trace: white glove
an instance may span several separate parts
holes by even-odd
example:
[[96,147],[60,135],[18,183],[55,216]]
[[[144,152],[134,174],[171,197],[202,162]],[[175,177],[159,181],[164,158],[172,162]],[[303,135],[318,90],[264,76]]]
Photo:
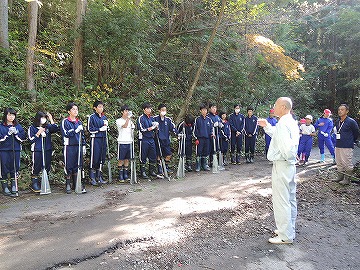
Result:
[[83,146],[83,149],[82,149],[84,157],[86,154],[86,146]]
[[214,125],[212,126],[217,127],[219,126],[219,122],[214,122]]
[[83,130],[83,126],[81,125],[79,125],[75,130],[76,133],[78,133]]
[[322,131],[320,132],[324,137],[328,137],[328,134]]
[[12,135],[16,130],[16,128],[14,127],[10,127],[8,131],[8,135]]
[[106,131],[108,127],[104,125],[103,127],[99,128],[99,131]]
[[219,122],[218,126],[219,124],[219,128],[223,128],[224,125],[220,122]]
[[129,111],[128,114],[128,118],[131,118],[133,115],[132,111]]
[[42,137],[46,137],[46,132],[42,132],[41,135]]
[[107,126],[108,126],[108,120],[103,120],[104,125]]
[[155,128],[159,126],[159,123],[157,122],[152,122],[152,126]]

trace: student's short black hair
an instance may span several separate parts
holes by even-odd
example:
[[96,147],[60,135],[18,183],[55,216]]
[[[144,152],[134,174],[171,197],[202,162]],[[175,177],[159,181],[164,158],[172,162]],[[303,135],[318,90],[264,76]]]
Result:
[[209,106],[208,107],[210,108],[214,106],[216,107],[216,104],[214,103],[209,103]]
[[146,102],[142,104],[142,108],[143,110],[148,108],[152,108],[152,105],[148,102]]
[[201,110],[205,108],[207,109],[207,107],[205,103],[203,103],[199,105],[199,109]]
[[123,104],[125,105],[121,106],[120,111],[123,112],[125,110],[130,110],[129,106],[127,104]]
[[234,104],[234,110],[238,105],[240,108],[240,104]]
[[185,117],[185,123],[188,124],[193,124],[195,120],[193,116],[191,114],[187,114]]
[[228,114],[224,111],[220,111],[218,114],[218,115],[222,120],[222,115],[224,114]]
[[254,111],[252,110],[254,110],[253,107],[249,106],[248,108],[247,106],[247,112],[250,110]]
[[343,103],[342,105],[341,103],[339,107],[344,106],[348,112],[349,110],[349,106],[347,104]]
[[35,116],[33,121],[33,125],[36,127],[39,127],[41,125],[40,121],[42,117],[48,118],[47,117],[47,116],[44,112],[38,111],[40,112],[37,112]]
[[96,100],[93,104],[93,108],[95,108],[99,105],[101,104],[104,105],[104,103],[102,101],[98,100]]
[[78,107],[78,105],[74,102],[72,101],[68,103],[66,107],[66,111],[70,111],[74,106]]
[[7,116],[8,114],[12,114],[15,115],[15,120],[14,118],[13,124],[14,126],[17,125],[17,121],[16,118],[17,112],[12,108],[5,108],[3,115],[3,119],[2,119],[5,124],[7,123]]
[[160,110],[160,109],[165,107],[166,108],[167,107],[166,104],[162,103],[161,102],[158,106],[158,110]]

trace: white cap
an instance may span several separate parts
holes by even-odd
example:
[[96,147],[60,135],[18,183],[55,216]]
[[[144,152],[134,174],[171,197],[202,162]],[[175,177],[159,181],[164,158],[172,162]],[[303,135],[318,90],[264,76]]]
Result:
[[305,119],[311,119],[309,120],[313,121],[313,117],[310,115],[306,115]]

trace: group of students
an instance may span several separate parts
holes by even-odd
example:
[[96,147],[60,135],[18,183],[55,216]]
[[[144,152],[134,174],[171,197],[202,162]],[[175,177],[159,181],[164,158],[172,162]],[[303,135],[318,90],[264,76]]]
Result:
[[[176,126],[172,119],[166,115],[167,109],[165,104],[158,104],[158,115],[153,115],[152,105],[147,102],[142,105],[143,112],[135,121],[129,107],[125,104],[121,108],[121,117],[116,120],[118,135],[117,139],[118,181],[123,182],[129,179],[129,160],[134,159],[134,134],[137,127],[138,136],[140,175],[144,180],[153,177],[163,178],[165,173],[172,173],[170,166],[172,155],[171,136],[175,135],[184,145],[180,148],[183,153],[178,153],[186,158],[185,169],[189,172],[193,170],[193,149],[195,144],[195,171],[209,171],[212,166],[214,155],[221,152],[221,164],[228,165],[228,152],[230,152],[230,164],[239,164],[244,141],[246,163],[253,163],[255,150],[256,139],[258,134],[258,120],[254,113],[253,108],[248,107],[246,116],[240,113],[240,105],[235,103],[233,112],[228,116],[226,112],[218,112],[216,104],[203,104],[199,106],[200,115],[195,118],[189,114],[185,116],[184,120]],[[22,142],[28,139],[31,144],[32,160],[30,189],[37,193],[41,191],[40,174],[44,168],[49,173],[53,149],[50,135],[60,131],[62,136],[66,193],[70,193],[75,189],[78,169],[83,167],[83,158],[86,153],[86,143],[83,124],[78,118],[78,106],[72,101],[65,106],[69,116],[62,120],[60,125],[55,124],[51,113],[37,112],[27,133],[17,121],[15,109],[9,108],[5,109],[0,127],[0,158],[1,168],[0,175],[3,195],[12,196],[17,193],[17,183],[16,179],[20,166],[20,155]],[[104,103],[96,100],[93,105],[94,112],[89,117],[87,123],[87,130],[90,135],[90,149],[89,176],[90,184],[94,186],[105,184],[102,174],[102,169],[109,151],[108,140],[108,131],[109,123],[104,111]],[[326,145],[335,160],[334,146],[330,135],[333,128],[330,110],[326,109],[321,117],[312,125],[312,116],[308,115],[300,121],[300,139],[298,151],[299,163],[303,165],[308,162],[316,130],[319,129],[318,137],[321,156],[321,161],[325,162],[324,145]],[[272,126],[276,125],[277,121],[272,108],[267,119]],[[265,155],[269,147],[271,138],[265,134]],[[82,181],[82,193],[86,193],[85,185]],[[161,159],[165,161],[162,167]],[[145,168],[148,162],[148,170]]]
[[313,119],[312,115],[306,115],[305,118],[301,119],[299,128],[300,130],[300,137],[298,151],[298,165],[306,165],[310,156],[313,143],[313,138],[318,135],[318,145],[320,152],[320,162],[323,163],[325,162],[325,146],[327,147],[333,159],[333,163],[335,164],[335,147],[336,139],[331,135],[336,133],[333,131],[334,125],[333,121],[330,117],[332,112],[328,109],[325,109],[321,117],[312,125]]
[[[153,177],[163,178],[164,172],[171,173],[170,162],[172,157],[171,134],[184,139],[183,154],[186,158],[185,168],[188,172],[193,170],[192,161],[194,141],[196,154],[195,171],[209,171],[212,165],[214,153],[222,152],[225,166],[227,162],[227,154],[230,149],[232,164],[240,164],[240,157],[244,139],[246,163],[254,162],[255,145],[258,128],[257,119],[253,114],[253,109],[248,107],[246,117],[240,113],[240,105],[234,104],[234,112],[228,116],[225,112],[217,112],[216,104],[200,105],[200,115],[196,118],[189,114],[184,119],[177,127],[170,117],[166,116],[167,109],[165,104],[158,104],[158,115],[153,116],[152,105],[147,102],[142,105],[143,113],[135,120],[130,109],[126,104],[121,107],[121,117],[116,122],[118,133],[117,141],[118,179],[121,183],[129,178],[129,160],[134,158],[134,131],[136,126],[138,133],[139,156],[140,166],[140,175],[144,180]],[[43,112],[37,112],[31,125],[26,132],[17,120],[15,110],[11,108],[5,109],[0,127],[0,160],[1,166],[0,176],[3,194],[7,196],[14,196],[18,193],[17,178],[20,167],[20,155],[22,148],[22,141],[29,140],[31,144],[32,161],[30,189],[34,192],[39,193],[41,189],[41,182],[40,175],[42,170],[50,171],[53,148],[51,138],[51,134],[58,132],[62,134],[65,181],[65,190],[68,194],[75,190],[78,168],[82,168],[86,151],[86,142],[83,123],[78,118],[78,105],[71,101],[66,107],[68,114],[59,125],[55,123],[51,114]],[[87,130],[90,135],[90,148],[89,179],[91,185],[95,186],[107,183],[102,177],[102,169],[108,153],[108,131],[109,123],[104,111],[104,103],[96,100],[93,105],[94,112],[89,117],[87,123]],[[86,194],[85,184],[83,180],[81,191]],[[165,166],[161,166],[161,157],[165,162]],[[148,162],[148,170],[145,169]]]

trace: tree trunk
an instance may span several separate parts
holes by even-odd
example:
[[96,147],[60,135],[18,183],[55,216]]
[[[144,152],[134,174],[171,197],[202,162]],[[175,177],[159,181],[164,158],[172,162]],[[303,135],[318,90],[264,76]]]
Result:
[[0,47],[4,48],[5,49],[9,49],[8,30],[8,0],[0,0],[1,1],[0,4]]
[[79,92],[83,84],[84,67],[83,66],[83,48],[84,42],[82,25],[86,10],[87,4],[87,0],[77,0],[77,6],[75,26],[76,36],[74,43],[73,68],[73,81],[76,87],[78,92]]
[[37,31],[37,22],[38,8],[38,4],[35,0],[28,3],[28,10],[29,30],[28,43],[26,61],[26,88],[32,101],[35,102],[36,100],[35,77],[34,79],[34,65],[35,51]]
[[222,0],[221,3],[221,9],[211,35],[203,53],[202,58],[201,60],[193,81],[188,91],[187,96],[180,111],[178,117],[177,115],[176,121],[177,123],[181,122],[184,117],[189,106],[195,90],[195,88],[199,79],[206,60],[212,44],[219,26],[223,17],[226,4],[226,0]]

